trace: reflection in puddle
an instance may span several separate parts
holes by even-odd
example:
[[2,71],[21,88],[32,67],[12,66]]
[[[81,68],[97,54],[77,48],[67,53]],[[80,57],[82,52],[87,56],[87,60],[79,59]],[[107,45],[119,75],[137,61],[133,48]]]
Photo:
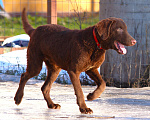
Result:
[[115,118],[115,116],[104,116],[90,115],[76,115],[72,116],[55,116],[55,118],[63,118],[61,119],[65,118],[63,119],[68,118],[73,118],[71,119],[76,118],[91,118],[100,119],[104,119]]
[[18,108],[13,109],[17,112],[14,114],[17,114],[22,115],[23,113],[22,114],[22,109]]

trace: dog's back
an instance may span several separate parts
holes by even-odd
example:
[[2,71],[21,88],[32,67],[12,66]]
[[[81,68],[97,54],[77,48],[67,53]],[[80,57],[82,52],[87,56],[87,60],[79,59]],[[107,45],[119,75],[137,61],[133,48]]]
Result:
[[45,34],[45,32],[49,34],[55,32],[57,32],[69,30],[69,29],[59,25],[52,24],[44,25],[40,26],[36,29],[33,28],[28,21],[26,13],[26,9],[24,7],[22,14],[22,19],[23,27],[26,33],[31,37],[33,35],[30,35],[34,32],[33,31],[37,30],[35,31],[41,35],[40,32],[44,32]]

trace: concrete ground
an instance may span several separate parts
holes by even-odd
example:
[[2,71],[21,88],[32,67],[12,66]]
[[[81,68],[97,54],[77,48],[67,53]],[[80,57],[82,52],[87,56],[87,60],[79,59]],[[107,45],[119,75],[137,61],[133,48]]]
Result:
[[[80,120],[85,120],[89,119],[92,120],[101,119],[124,120],[132,119],[137,120],[150,120],[150,89],[149,87],[145,88],[122,88],[106,87],[106,89],[102,95],[101,97],[96,100],[92,101],[86,101],[87,106],[91,108],[92,109],[94,113],[90,115],[81,114],[78,107],[76,103],[76,99],[72,85],[62,85],[54,83],[51,92],[51,96],[54,102],[59,104],[61,105],[61,109],[60,110],[56,110],[48,109],[46,103],[44,99],[41,91],[41,87],[43,83],[43,81],[38,81],[30,82],[33,80],[29,80],[28,84],[25,86],[25,90],[24,95],[22,102],[19,106],[15,105],[14,98],[15,93],[18,87],[19,82],[5,81],[1,81],[0,84],[0,120],[56,120],[64,120],[68,119],[73,120],[79,119]],[[86,95],[90,92],[91,92],[97,87],[93,86],[82,86],[84,94],[86,100]]]

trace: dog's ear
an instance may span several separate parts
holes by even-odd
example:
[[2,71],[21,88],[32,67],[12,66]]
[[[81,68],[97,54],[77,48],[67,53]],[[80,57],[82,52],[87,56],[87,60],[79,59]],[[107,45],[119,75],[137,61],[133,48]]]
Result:
[[114,20],[107,19],[103,19],[105,20],[102,20],[96,24],[96,28],[99,35],[103,40],[106,40],[110,35],[111,27],[114,22]]

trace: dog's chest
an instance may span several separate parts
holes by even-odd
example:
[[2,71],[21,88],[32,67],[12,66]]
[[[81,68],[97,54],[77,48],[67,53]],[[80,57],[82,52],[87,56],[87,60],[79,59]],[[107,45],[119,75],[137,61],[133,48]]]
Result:
[[86,71],[87,71],[95,67],[96,66],[91,66],[87,67]]
[[93,68],[97,68],[101,66],[105,59],[105,53],[102,54],[98,56],[94,58],[96,59],[91,60],[88,64],[86,70],[87,71]]

